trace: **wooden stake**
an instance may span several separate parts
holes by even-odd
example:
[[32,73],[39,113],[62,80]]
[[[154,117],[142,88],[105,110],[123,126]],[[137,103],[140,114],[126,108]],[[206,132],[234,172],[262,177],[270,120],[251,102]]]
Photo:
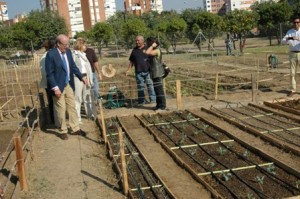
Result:
[[165,96],[166,96],[166,82],[164,78],[163,80],[163,88]]
[[16,67],[14,67],[15,77],[17,83],[19,83],[18,72]]
[[251,74],[252,86],[252,102],[256,102],[256,89],[257,91],[256,87],[257,89],[256,84],[256,77],[255,73],[253,73]]
[[176,80],[176,93],[177,105],[177,109],[180,110],[182,109],[182,101],[181,86],[181,82],[180,80]]
[[[2,73],[4,73],[2,69],[1,71],[1,81],[5,80],[4,79],[4,74]],[[4,84],[6,83],[2,82],[0,83]]]
[[125,149],[123,137],[122,132],[122,130],[119,126],[118,131],[120,147],[121,164],[122,170],[123,189],[123,191],[126,197],[128,194],[128,181],[127,170],[125,154]]
[[[10,104],[11,103],[8,103],[8,108],[9,112],[8,110],[9,118],[11,119]],[[5,85],[6,96],[6,100],[8,100],[8,92],[7,85]]]
[[[17,112],[17,117],[19,120],[19,116],[18,105],[17,99],[15,91],[13,84],[11,84],[14,98],[15,100],[14,99],[15,103],[15,104]],[[26,108],[25,106],[24,108]]]
[[219,99],[218,98],[218,73],[216,73],[215,86],[215,100]]
[[7,70],[7,66],[8,65],[4,66],[4,71],[3,69],[4,77],[4,83],[5,85],[8,81],[7,80],[7,74],[6,70],[7,72],[6,68]]
[[129,93],[130,103],[130,107],[134,106],[133,105],[132,99],[133,99],[132,91],[131,80],[130,78],[129,80],[129,84],[128,82],[129,86]]
[[269,70],[269,66],[268,57],[269,53],[266,53],[266,60],[267,72]]
[[259,57],[257,62],[258,66],[257,64],[257,70],[256,83],[256,90],[258,90],[259,86],[259,72],[260,74],[259,70],[260,66],[259,63],[260,65],[259,61]]
[[22,88],[21,84],[20,83],[18,84],[19,86],[22,98],[24,108],[26,109],[26,106],[24,94]]
[[21,190],[24,191],[28,191],[28,187],[25,176],[25,172],[23,159],[23,155],[21,139],[20,135],[16,133],[15,135],[14,133],[14,141],[16,154],[16,158],[18,171],[19,178]]
[[105,144],[107,144],[107,135],[105,122],[104,118],[103,109],[102,102],[100,99],[98,103],[99,105],[101,120],[102,132]]

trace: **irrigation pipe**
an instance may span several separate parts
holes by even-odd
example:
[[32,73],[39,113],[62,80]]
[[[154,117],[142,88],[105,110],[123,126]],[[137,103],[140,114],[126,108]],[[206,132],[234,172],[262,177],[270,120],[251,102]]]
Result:
[[273,165],[275,163],[271,162],[270,163],[266,163],[257,165],[253,165],[241,167],[234,168],[222,170],[212,171],[210,172],[198,173],[199,176],[203,176],[213,174],[211,173],[215,174],[218,174],[226,172],[237,171],[250,169],[255,168],[258,166],[260,167]]
[[[125,135],[124,140],[124,142],[126,146],[126,147],[130,152],[131,150],[131,155],[129,161],[128,159],[126,166],[127,164],[127,170],[135,187],[137,187],[136,190],[137,190],[139,195],[141,198],[145,198],[144,194],[141,187],[140,186],[136,179],[131,170],[130,164],[130,160],[133,159],[134,159],[138,166],[140,167],[138,163],[137,160],[138,156],[135,155],[133,155],[137,153],[132,151],[136,151],[131,147],[130,143],[131,142],[126,139],[126,134],[123,132],[121,133]],[[120,149],[118,155],[114,157],[118,157],[116,158],[114,158],[115,164],[118,165],[116,161],[119,157],[122,157],[119,155],[121,152],[121,150]],[[114,136],[111,136],[114,142],[114,144],[121,143],[115,139],[114,140]],[[119,169],[120,177],[123,178],[123,175],[121,171]],[[131,195],[131,189],[128,193]],[[141,169],[141,171],[143,171],[142,167]],[[111,132],[109,131],[108,131],[109,133]]]
[[236,142],[233,140],[221,140],[223,141],[219,141],[204,143],[195,144],[187,145],[181,145],[178,147],[172,147],[169,149],[174,150],[178,149],[191,148],[193,147],[204,146],[218,144],[221,142],[221,143],[225,143]]
[[[255,192],[263,195],[266,196],[266,195],[258,190],[254,187],[249,184],[248,182],[243,179],[236,173],[232,170],[231,169],[231,173],[233,173],[238,179],[239,180],[252,190]],[[229,148],[228,149],[229,151],[239,158],[240,158],[249,164],[253,164],[257,167],[255,168],[261,168],[256,166],[258,165],[249,160],[244,157],[238,153]],[[227,166],[218,160],[212,155],[203,148],[204,147],[199,146],[201,150],[211,157],[215,161],[221,165],[226,168],[228,168]],[[213,173],[211,173],[213,177],[215,177],[221,184],[227,188],[227,186],[220,181],[218,177]],[[191,155],[183,150],[187,155],[200,165],[199,161],[195,160]],[[204,119],[202,119],[203,122],[208,124],[213,127],[215,127],[214,125]],[[207,130],[203,129],[203,132],[210,137],[216,140],[218,140],[217,139],[209,135],[209,133],[204,132]],[[195,139],[189,136],[188,136],[194,143],[195,141]],[[219,143],[224,147],[226,147],[226,145],[220,142]],[[215,128],[222,133],[225,133],[219,129],[219,128]],[[194,117],[198,116],[190,112]],[[196,125],[192,124],[194,126],[197,128],[198,128]],[[230,189],[229,191],[233,194],[234,194]]]
[[182,120],[170,122],[156,123],[151,124],[151,123],[147,125],[149,127],[154,126],[167,125],[172,124],[176,124],[183,123],[191,121],[197,121],[200,119],[198,118],[194,118],[196,119]]
[[279,132],[288,131],[299,130],[300,128],[300,127],[296,127],[292,128],[288,128],[284,129],[284,128],[272,130],[263,131],[259,132],[263,134],[270,133]]
[[[194,170],[179,157],[172,151],[168,149],[170,148],[164,144],[164,142],[159,139],[157,135],[153,132],[152,133],[161,144],[170,154],[171,156],[177,160],[180,164],[182,166],[186,169],[198,180],[209,190],[210,190],[213,195],[217,197],[215,198],[221,198],[223,197],[219,196],[219,193],[214,190],[204,179],[200,178]],[[193,156],[186,151],[187,150],[182,149],[183,153],[184,153],[202,168],[206,169],[205,168],[200,161],[196,160]],[[235,195],[218,177],[214,174],[212,174],[212,177],[221,184],[233,195]],[[175,146],[176,144],[176,143],[172,138],[171,136],[166,133],[161,129],[156,126],[155,126],[158,131],[163,133]],[[203,148],[202,146],[197,146],[202,150],[206,153],[207,153]],[[174,128],[178,129],[177,128],[174,124]],[[150,127],[146,127],[151,130]],[[220,162],[219,163],[219,164],[223,165]],[[181,132],[179,128],[179,132]],[[214,160],[216,161],[218,162],[218,160]],[[215,158],[213,157],[212,157],[213,159]]]
[[[231,109],[234,111],[238,113],[239,114],[246,115],[250,115],[251,118],[255,119],[260,122],[264,124],[267,124],[273,127],[279,128],[283,130],[281,131],[286,131],[296,137],[300,137],[298,134],[294,133],[288,129],[284,127],[282,127],[278,125],[272,124],[274,123],[267,122],[263,120],[259,120],[259,118],[255,118],[249,114],[248,113],[244,113],[235,109]],[[278,137],[284,140],[288,143],[298,146],[300,146],[297,142],[290,141],[290,140],[284,137],[280,136],[274,133],[279,132],[279,131],[275,129],[276,130],[271,130],[261,127],[258,128],[264,129],[276,137]],[[285,124],[290,124],[290,122],[288,122],[288,123],[273,117],[268,117],[279,122],[281,122]],[[259,111],[253,110],[248,106],[244,106],[242,105],[243,108],[247,110],[245,111],[249,110],[254,112],[258,112]],[[250,126],[255,126],[247,122],[243,120],[242,121]],[[299,125],[295,124],[292,125],[295,126],[295,125],[299,127]],[[294,126],[292,129],[293,130]]]
[[[133,152],[131,153],[127,153],[123,155],[125,156],[138,155],[139,155],[139,153]],[[120,157],[121,156],[118,152],[118,154],[113,155],[113,157]]]
[[261,137],[264,140],[279,148],[280,148],[288,152],[291,152],[297,155],[299,155],[300,153],[299,151],[289,145],[286,144],[278,141],[278,139],[273,138],[273,137],[262,134],[258,131],[256,130],[256,126],[252,127],[254,126],[250,124],[248,124],[248,126],[235,121],[228,119],[225,115],[228,113],[223,113],[223,115],[221,114],[222,112],[216,108],[215,111],[209,110],[205,108],[202,107],[202,110],[209,113],[214,115],[230,123],[235,125],[236,126],[253,134],[253,135]]
[[[142,187],[139,189],[143,190],[147,190],[155,188],[160,188],[164,186],[162,185],[152,185],[154,186],[146,187]],[[133,188],[133,189],[130,190],[132,191],[137,191],[138,189],[137,188]]]
[[[168,189],[160,178],[160,177],[156,175],[151,166],[150,167],[144,155],[140,152],[130,136],[129,135],[127,130],[120,119],[117,117],[118,120],[120,124],[126,133],[127,147],[129,151],[136,151],[134,148],[138,150],[139,153],[138,157],[137,155],[134,155],[132,156],[134,160],[137,164],[143,174],[144,177],[147,182],[150,186],[150,187],[157,188],[157,181],[158,181],[164,185],[159,185],[164,188],[158,191],[160,191],[159,193],[155,193],[157,192],[157,189],[153,189],[154,194],[158,196],[156,197],[161,198],[157,195],[162,195],[164,197],[162,198],[167,198],[167,193],[166,195],[165,190],[167,191],[170,196],[172,196],[172,198],[175,198],[171,192]],[[146,164],[144,163],[145,161],[146,163]],[[155,177],[155,178],[153,177],[154,175]]]

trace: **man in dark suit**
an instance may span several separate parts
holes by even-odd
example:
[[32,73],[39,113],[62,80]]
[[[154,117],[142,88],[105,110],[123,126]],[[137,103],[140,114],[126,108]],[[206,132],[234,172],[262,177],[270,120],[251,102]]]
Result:
[[86,136],[86,133],[80,129],[79,125],[79,121],[76,110],[75,106],[74,89],[75,91],[74,79],[74,75],[78,78],[85,84],[87,83],[87,79],[81,73],[75,64],[70,49],[68,48],[69,44],[69,38],[65,35],[62,34],[57,36],[56,41],[56,48],[51,49],[46,56],[45,64],[47,76],[47,80],[49,84],[49,88],[53,97],[54,107],[54,111],[56,115],[55,119],[56,119],[55,123],[60,130],[60,136],[63,140],[67,140],[68,138],[67,134],[68,130],[66,120],[66,111],[68,112],[69,120],[69,125],[74,135],[79,135]]

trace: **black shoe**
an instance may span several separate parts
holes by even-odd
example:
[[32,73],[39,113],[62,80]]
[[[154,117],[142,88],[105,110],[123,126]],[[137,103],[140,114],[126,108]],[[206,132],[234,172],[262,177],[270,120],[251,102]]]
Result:
[[68,140],[68,136],[67,133],[63,133],[65,134],[61,134],[60,137],[62,140]]
[[81,130],[79,130],[75,132],[71,134],[73,135],[79,135],[84,137],[88,134],[87,133],[80,129]]
[[291,97],[295,94],[297,93],[293,91],[291,91],[286,95],[289,97]]

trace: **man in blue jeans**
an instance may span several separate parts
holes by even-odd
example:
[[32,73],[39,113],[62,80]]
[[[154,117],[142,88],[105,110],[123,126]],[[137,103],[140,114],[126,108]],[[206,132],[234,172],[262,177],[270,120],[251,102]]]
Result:
[[135,75],[137,84],[138,92],[138,106],[141,106],[148,102],[145,99],[145,89],[146,85],[147,85],[150,103],[154,103],[156,102],[156,98],[154,90],[152,78],[151,80],[150,75],[150,66],[148,62],[148,55],[145,54],[147,48],[144,43],[144,38],[140,35],[136,37],[136,46],[132,51],[129,60],[128,70],[126,71],[126,75],[128,75],[133,65],[135,69]]

